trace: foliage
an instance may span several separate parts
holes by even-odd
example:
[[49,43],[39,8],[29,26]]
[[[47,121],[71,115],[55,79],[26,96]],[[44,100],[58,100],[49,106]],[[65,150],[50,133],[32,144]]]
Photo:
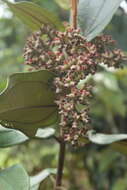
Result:
[[121,1],[122,3],[122,0],[116,0],[118,1],[111,0],[110,2],[107,0],[106,1],[100,0],[95,0],[91,1],[87,0],[81,0],[79,1],[78,10],[78,15],[79,25],[84,36],[89,40],[90,40],[96,37],[106,26],[110,21],[112,17],[118,8],[120,4]]
[[[126,189],[126,169],[124,157],[122,157],[117,153],[109,149],[110,147],[102,147],[94,145],[89,144],[84,147],[74,149],[70,146],[68,147],[69,151],[67,155],[67,159],[65,171],[65,177],[64,181],[65,185],[68,189],[75,189],[82,190],[85,186],[87,190],[88,189],[111,189],[115,190],[121,188],[121,183],[123,189]],[[113,72],[106,68],[100,66],[100,72],[95,75],[90,81],[90,83],[95,85],[93,92],[93,96],[91,112],[92,120],[95,130],[102,133],[126,133],[126,72],[126,67],[122,70],[114,71]],[[43,145],[40,140],[33,140],[29,141],[26,141],[25,144],[12,148],[9,153],[7,151],[4,161],[4,167],[11,166],[15,161],[15,155],[20,158],[20,162],[24,160],[25,165],[27,169],[31,174],[35,174],[41,171],[41,165],[49,167],[49,162],[53,168],[56,164],[56,155],[58,148],[51,142],[43,142]],[[16,98],[17,102],[23,103],[21,102],[24,101],[24,97],[26,97],[24,93],[25,92],[30,92],[30,95],[34,94],[33,99],[35,100],[38,93],[38,89],[32,84],[30,90],[30,85],[27,85],[24,92],[24,85],[25,84],[21,85],[22,89],[17,90],[18,85],[15,85],[15,79],[13,79],[13,83],[15,89],[14,91],[9,87],[13,84],[10,83],[10,84],[4,93],[9,90],[9,96],[11,100],[13,100],[13,96],[19,94],[22,101],[20,101]],[[7,50],[11,51],[9,57],[14,65],[14,56],[11,55],[17,48],[19,45],[18,54],[16,51],[16,56],[21,54],[21,47],[22,41],[21,37],[15,39],[15,35],[12,37],[10,37],[13,33],[13,31],[7,34],[12,41],[9,45],[10,40],[3,40],[6,47],[4,47],[3,51],[9,49]],[[13,135],[18,135],[24,139],[23,141],[27,140],[27,137],[15,130],[2,129],[0,132],[1,138],[3,134],[3,140],[2,144],[7,143],[6,139],[7,137],[11,140],[5,146],[15,145],[21,142],[15,142],[16,138],[15,139]],[[39,178],[33,177],[30,181],[36,186],[35,189],[39,188],[38,181],[41,188],[52,189],[52,185],[48,182],[48,185],[39,183],[46,177]],[[111,145],[111,147],[120,151],[126,153],[126,141],[122,141]],[[13,113],[7,111],[7,106],[11,107],[11,108],[15,106],[15,103],[9,104],[5,102],[6,108],[4,108],[9,117],[13,115]],[[29,73],[23,73],[21,74],[17,74],[18,78],[16,82],[19,81],[20,76],[25,76],[24,80],[27,81]],[[45,170],[41,176],[47,176],[54,172],[48,172],[51,170]],[[16,43],[15,48],[11,50],[14,40]],[[5,61],[3,63],[8,60],[8,56],[4,56]],[[28,96],[27,97],[26,101],[28,104],[30,100]],[[43,3],[48,5],[49,1],[45,2],[43,0]],[[13,158],[9,164],[10,155]],[[45,88],[46,93],[50,85]],[[3,102],[2,98],[3,94],[1,94],[1,103]],[[19,31],[22,28],[19,23]],[[29,113],[25,113],[26,119],[27,117]],[[96,179],[100,178],[100,184]],[[37,179],[37,182],[33,182],[33,179]],[[74,168],[74,173],[71,172],[72,168]],[[52,131],[51,136],[54,135],[54,131]],[[80,181],[78,175],[82,176]],[[103,172],[106,172],[106,175],[102,175]],[[15,78],[15,73],[11,78]],[[10,17],[9,22],[13,20]],[[18,67],[19,71],[23,69]],[[5,81],[2,88],[2,90],[5,85]],[[34,113],[31,119],[34,119]],[[39,131],[38,134],[35,138],[40,135]],[[25,35],[28,33],[24,30]],[[22,59],[20,56],[20,60],[22,63]],[[35,76],[31,78],[35,80]],[[5,71],[7,67],[8,69],[8,64],[5,69],[4,65]],[[56,6],[58,8],[54,2],[54,7]],[[8,19],[3,19],[5,20],[8,22]],[[15,31],[18,33],[16,27]],[[10,73],[10,69],[7,73]],[[31,129],[30,132],[31,133],[33,129]],[[66,182],[70,180],[70,183]],[[17,128],[16,125],[13,127]],[[102,26],[101,30],[104,28]],[[21,116],[21,113],[18,115]],[[17,138],[19,140],[21,138]],[[84,182],[84,178],[86,179]],[[12,180],[10,183],[14,181]],[[34,187],[30,187],[33,189]],[[2,170],[1,173],[2,176]]]
[[[54,94],[51,88],[50,82],[53,78],[53,74],[45,70],[40,71],[28,73],[20,73],[14,74],[10,77],[8,85],[5,91],[2,92],[0,98],[0,104],[1,110],[0,112],[1,124],[6,127],[14,128],[20,130],[29,136],[33,136],[37,133],[36,132],[39,127],[47,126],[51,125],[55,123],[57,119],[57,115],[56,106],[54,103]],[[7,98],[9,100],[6,102]],[[16,102],[15,99],[15,95],[16,97]]]
[[45,9],[34,4],[30,2],[21,2],[13,4],[8,2],[7,3],[7,4],[14,14],[22,20],[26,25],[33,30],[38,30],[42,25],[43,24],[48,24],[53,26],[57,28],[58,29],[60,29],[62,24],[60,23],[59,19]]
[[[17,190],[15,189],[23,190],[21,189],[28,190],[30,186],[29,185],[29,179],[27,175],[25,170],[20,166],[16,165],[18,166],[14,166],[10,168],[5,169],[0,172],[0,185],[2,189],[15,190],[13,189]],[[13,180],[14,178],[15,180],[15,181]]]

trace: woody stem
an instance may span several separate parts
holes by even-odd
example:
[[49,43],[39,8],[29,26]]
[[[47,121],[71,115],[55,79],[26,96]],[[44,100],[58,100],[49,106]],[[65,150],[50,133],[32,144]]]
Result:
[[60,188],[62,184],[63,170],[64,166],[65,154],[65,141],[62,139],[60,139],[59,148],[59,154],[58,163],[57,172],[56,181],[55,190],[60,190]]

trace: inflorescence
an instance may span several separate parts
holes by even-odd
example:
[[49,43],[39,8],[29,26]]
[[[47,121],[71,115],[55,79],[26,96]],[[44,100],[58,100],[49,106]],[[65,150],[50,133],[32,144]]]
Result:
[[103,63],[110,67],[114,67],[118,68],[121,64],[126,59],[122,51],[118,49],[113,49],[113,46],[115,43],[110,36],[105,35],[99,36],[90,42],[89,42],[80,34],[80,30],[69,27],[68,26],[64,32],[57,31],[46,25],[41,28],[40,31],[33,33],[28,39],[25,46],[24,51],[25,64],[31,66],[31,68],[39,70],[40,69],[46,69],[55,73],[55,77],[53,83],[56,95],[55,103],[57,104],[60,117],[60,122],[59,124],[62,130],[63,136],[65,140],[70,142],[73,144],[77,143],[78,138],[84,136],[90,127],[89,109],[89,105],[91,96],[91,85],[85,83],[79,90],[78,85],[79,81],[86,78],[89,74],[93,75],[97,72],[97,68],[100,63]]

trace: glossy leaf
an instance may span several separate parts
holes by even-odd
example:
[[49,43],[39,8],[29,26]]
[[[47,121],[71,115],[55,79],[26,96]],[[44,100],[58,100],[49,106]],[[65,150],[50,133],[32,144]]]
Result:
[[88,138],[91,142],[102,145],[106,145],[111,144],[115,142],[127,139],[127,134],[107,134],[97,133],[93,130],[91,130],[87,132]]
[[6,2],[8,6],[15,15],[28,26],[33,30],[38,30],[44,24],[48,24],[58,29],[61,29],[62,25],[58,18],[52,14],[52,13],[45,9],[41,7],[36,4],[29,2],[21,1],[23,2],[14,3]]
[[19,165],[16,165],[11,167],[0,171],[0,189],[3,190],[29,190],[29,178],[26,172],[23,167]]
[[52,125],[52,124],[56,123],[57,117],[57,108],[54,102],[55,95],[53,89],[52,91],[51,82],[53,79],[54,75],[51,73],[45,70],[41,70],[41,71],[34,72],[22,73],[13,74],[9,79],[9,81],[6,89],[0,95],[0,123],[4,126],[6,127],[20,130],[28,136],[34,136],[38,128],[39,128]]
[[46,179],[49,175],[57,173],[56,172],[56,170],[54,169],[46,169],[44,170],[35,176],[31,177],[30,178],[30,190],[37,190],[39,187],[40,183]]
[[83,34],[87,39],[89,41],[96,37],[107,25],[109,23],[119,6],[122,1],[123,0],[90,0],[79,0],[78,11],[78,23],[81,30]]

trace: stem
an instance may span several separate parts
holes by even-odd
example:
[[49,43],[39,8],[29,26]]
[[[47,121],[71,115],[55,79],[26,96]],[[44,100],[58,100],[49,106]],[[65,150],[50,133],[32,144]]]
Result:
[[56,183],[55,190],[60,190],[60,188],[62,184],[63,170],[64,166],[65,154],[65,143],[63,139],[62,138],[60,142],[59,146],[60,144],[59,154],[58,165],[57,170]]
[[76,29],[77,27],[77,0],[71,0],[71,23],[73,28]]
[[[62,139],[63,134],[61,129],[60,134],[61,138],[59,138],[55,137],[55,138],[57,141],[57,143],[58,141],[60,146],[59,151],[59,157],[58,162],[57,173],[56,180],[55,189],[53,190],[60,190],[62,185],[63,170],[64,166],[65,154],[65,146],[66,144],[63,138]],[[77,27],[77,1],[79,0],[71,0],[71,18],[72,26],[75,30]]]

